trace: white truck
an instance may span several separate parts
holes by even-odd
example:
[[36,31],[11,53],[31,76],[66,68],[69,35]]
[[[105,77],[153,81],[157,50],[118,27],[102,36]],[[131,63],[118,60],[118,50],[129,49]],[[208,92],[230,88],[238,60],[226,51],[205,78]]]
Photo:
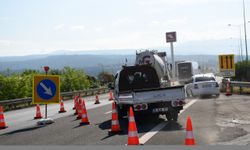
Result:
[[136,53],[136,60],[134,66],[124,66],[115,76],[114,89],[114,93],[115,101],[117,104],[117,109],[120,119],[127,115],[130,106],[132,106],[137,117],[138,118],[144,114],[152,115],[157,117],[161,114],[165,114],[167,119],[177,121],[178,117],[178,113],[182,110],[185,103],[185,93],[184,86],[171,86],[169,71],[165,59],[166,53],[157,53],[157,51],[149,51],[147,50],[142,52]]
[[177,75],[179,83],[184,84],[188,83],[192,78],[193,74],[193,70],[192,63],[191,61],[178,61],[180,62],[176,62],[176,67]]

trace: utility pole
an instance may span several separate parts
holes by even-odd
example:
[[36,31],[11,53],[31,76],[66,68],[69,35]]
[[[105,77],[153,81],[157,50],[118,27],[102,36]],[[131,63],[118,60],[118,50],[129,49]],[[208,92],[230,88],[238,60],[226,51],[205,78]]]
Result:
[[245,10],[245,1],[243,0],[243,13],[244,27],[245,41],[246,57],[246,61],[248,62],[248,54],[247,41],[247,35],[246,31],[247,33],[246,24]]
[[174,55],[174,51],[173,42],[176,42],[176,32],[175,31],[173,32],[166,32],[166,42],[169,43],[170,43],[171,52],[172,64],[172,71],[171,69],[172,74],[172,78],[174,81],[176,76],[175,75],[176,70],[175,72],[176,68],[175,69],[176,65],[175,67]]
[[243,24],[237,25],[228,24],[229,27],[238,27],[239,29],[239,39],[238,43],[239,47],[239,53],[240,59],[239,60],[243,61],[243,54],[242,41],[242,36],[241,32],[242,34],[241,29],[241,25]]

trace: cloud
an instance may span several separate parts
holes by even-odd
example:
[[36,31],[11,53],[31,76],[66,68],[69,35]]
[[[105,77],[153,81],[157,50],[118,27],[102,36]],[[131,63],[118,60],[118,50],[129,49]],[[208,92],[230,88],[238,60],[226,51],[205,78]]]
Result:
[[122,23],[122,25],[126,24],[133,23],[133,20],[126,17],[122,18],[120,18],[114,21],[113,20],[112,26],[120,26]]
[[94,29],[96,32],[100,32],[103,31],[103,28],[101,27],[97,27]]
[[236,0],[219,0],[221,1],[215,0],[139,0],[138,4],[143,6],[147,6],[162,5],[172,5],[170,6],[177,5],[186,5],[203,4],[216,3],[221,2],[225,2],[234,1]]
[[0,17],[0,21],[7,21],[12,19],[8,17]]
[[64,30],[65,29],[65,25],[63,24],[58,24],[60,25],[57,25],[53,28],[57,31]]
[[11,45],[11,41],[7,40],[0,40],[0,46],[7,46]]
[[76,26],[71,26],[70,29],[72,31],[81,31],[85,30],[85,26],[81,25],[74,25]]
[[187,22],[187,18],[181,18],[177,19],[170,19],[166,22],[171,23],[176,23],[180,24],[181,23],[182,24]]

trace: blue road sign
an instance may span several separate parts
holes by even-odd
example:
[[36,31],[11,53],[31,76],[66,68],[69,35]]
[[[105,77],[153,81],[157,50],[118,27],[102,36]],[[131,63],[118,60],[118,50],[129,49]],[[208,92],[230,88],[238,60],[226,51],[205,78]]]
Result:
[[37,85],[36,90],[39,97],[45,100],[50,100],[52,98],[56,95],[56,85],[52,80],[48,79],[44,79],[40,81]]
[[53,75],[35,75],[33,79],[32,98],[32,103],[35,104],[46,104],[55,103],[59,103],[60,99],[60,80],[59,76]]

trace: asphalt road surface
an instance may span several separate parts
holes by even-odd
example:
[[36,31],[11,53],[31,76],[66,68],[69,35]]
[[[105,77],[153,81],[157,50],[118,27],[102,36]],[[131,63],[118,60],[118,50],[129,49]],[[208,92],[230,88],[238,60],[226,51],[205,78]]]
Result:
[[[219,98],[188,99],[185,108],[181,113],[177,122],[167,122],[165,116],[161,116],[157,119],[148,117],[136,118],[137,122],[136,122],[138,130],[140,143],[147,145],[184,145],[186,122],[187,116],[191,117],[193,125],[193,132],[197,145],[216,145],[233,144],[246,145],[250,143],[249,129],[250,119],[248,115],[250,112],[250,98],[246,96],[235,95],[228,97],[221,94]],[[101,95],[101,104],[93,105],[94,97],[84,98],[87,102],[87,109],[90,125],[80,126],[79,125],[80,120],[76,120],[76,116],[73,115],[74,111],[72,110],[73,102],[69,101],[65,102],[65,107],[68,113],[58,114],[59,106],[57,105],[49,105],[49,117],[55,119],[55,123],[45,126],[35,126],[36,120],[33,120],[35,112],[35,107],[5,113],[5,117],[9,128],[0,131],[0,144],[3,145],[125,145],[127,142],[127,134],[128,122],[126,118],[121,121],[120,124],[123,132],[118,134],[110,134],[109,132],[111,125],[111,101],[108,101],[108,95]]]

